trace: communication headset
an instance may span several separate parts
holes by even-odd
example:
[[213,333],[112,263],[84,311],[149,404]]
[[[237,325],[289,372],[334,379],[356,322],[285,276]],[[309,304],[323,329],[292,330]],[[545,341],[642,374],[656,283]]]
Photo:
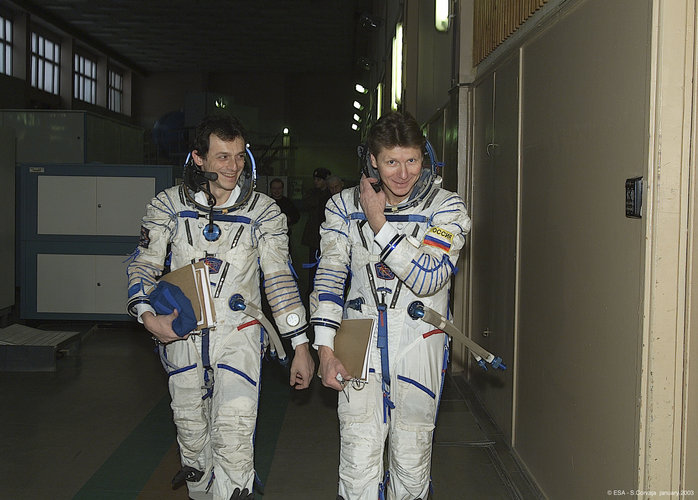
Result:
[[[183,172],[183,183],[194,193],[201,191],[206,194],[208,203],[211,207],[215,205],[215,198],[210,191],[210,181],[215,181],[219,178],[217,173],[204,171],[194,161],[193,156],[190,151],[185,161]],[[242,171],[238,180],[238,184],[242,191],[240,196],[234,206],[236,207],[246,202],[249,197],[256,186],[256,161],[249,148],[245,148],[249,163],[245,161],[245,166]]]
[[[417,198],[417,202],[422,199],[434,181],[438,178],[440,169],[444,167],[444,163],[437,160],[436,154],[430,142],[426,140],[425,147],[429,163],[423,166],[423,171],[413,190],[410,200]],[[368,177],[373,178],[379,181],[371,184],[376,192],[380,191],[382,184],[378,170],[373,165],[371,161],[371,154],[367,144],[362,144],[357,147],[357,152],[360,159],[361,169],[361,173]]]
[[[214,222],[214,208],[216,200],[210,189],[210,182],[218,180],[218,173],[203,171],[200,166],[195,163],[193,156],[190,151],[184,165],[183,182],[186,187],[185,192],[186,196],[199,210],[209,210],[209,222],[204,229],[204,235],[207,240],[214,241],[218,239],[221,232],[219,227]],[[237,184],[241,189],[240,195],[232,206],[226,207],[226,211],[233,211],[245,204],[250,198],[256,186],[256,163],[250,149],[246,147],[246,153],[248,158],[239,177]],[[204,206],[197,202],[193,195],[201,190],[206,196],[208,205]]]
[[357,152],[361,162],[361,173],[365,175],[366,177],[375,179],[378,181],[372,184],[372,186],[376,192],[380,191],[382,184],[378,170],[373,165],[371,161],[371,154],[367,144],[362,144],[357,147]]
[[209,181],[216,181],[218,177],[218,173],[203,171],[194,161],[193,156],[190,151],[184,164],[183,175],[183,181],[186,186],[194,192],[202,191],[206,194],[209,206],[215,206],[215,197],[211,194]]

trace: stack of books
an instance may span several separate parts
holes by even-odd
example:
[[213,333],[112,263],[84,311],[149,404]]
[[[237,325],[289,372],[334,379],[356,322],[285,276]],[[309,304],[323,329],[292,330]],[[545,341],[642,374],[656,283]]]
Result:
[[214,328],[216,324],[216,316],[210,284],[209,269],[202,261],[182,267],[163,276],[160,280],[178,286],[191,302],[197,321],[197,331]]

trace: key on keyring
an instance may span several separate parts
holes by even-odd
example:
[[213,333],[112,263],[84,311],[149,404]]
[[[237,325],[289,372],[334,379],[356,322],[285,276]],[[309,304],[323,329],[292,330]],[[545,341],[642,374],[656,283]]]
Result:
[[336,377],[335,377],[338,382],[342,385],[342,392],[344,393],[348,403],[349,403],[349,398],[348,393],[346,389],[346,385],[348,384],[349,380],[345,380],[340,373],[337,373]]

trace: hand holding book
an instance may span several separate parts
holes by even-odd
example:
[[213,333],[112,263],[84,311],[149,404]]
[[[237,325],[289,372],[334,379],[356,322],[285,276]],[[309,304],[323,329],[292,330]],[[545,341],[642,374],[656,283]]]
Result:
[[368,374],[368,368],[370,345],[370,340],[372,336],[374,320],[369,318],[367,319],[344,319],[335,336],[334,354],[340,361],[352,378],[357,380],[366,381]]

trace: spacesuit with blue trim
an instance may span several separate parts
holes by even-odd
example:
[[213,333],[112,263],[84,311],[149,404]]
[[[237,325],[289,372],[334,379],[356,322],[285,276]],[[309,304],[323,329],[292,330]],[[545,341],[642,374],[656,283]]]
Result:
[[[253,460],[254,435],[260,388],[261,363],[267,342],[258,321],[229,305],[230,297],[241,294],[247,302],[261,308],[260,276],[276,323],[282,336],[290,339],[293,347],[306,342],[306,317],[289,260],[286,219],[272,198],[254,191],[240,204],[240,188],[236,186],[227,203],[210,210],[205,193],[180,185],[159,193],[149,204],[142,225],[140,242],[133,261],[128,267],[129,289],[129,312],[139,318],[149,307],[148,295],[162,272],[169,245],[171,249],[171,270],[202,260],[208,266],[217,323],[216,328],[173,342],[159,345],[163,365],[168,373],[173,412],[184,474],[191,498],[230,499],[235,489],[252,491],[255,476]],[[206,227],[213,222],[220,233],[216,238],[206,236]]]
[[[377,325],[372,333],[368,382],[364,387],[347,384],[348,399],[340,395],[338,405],[341,439],[339,478],[339,495],[345,500],[386,498],[395,499],[427,499],[430,482],[432,439],[448,354],[448,337],[424,322],[410,318],[406,307],[417,298],[431,308],[448,317],[449,282],[471,223],[464,202],[458,195],[440,188],[441,179],[425,170],[408,204],[385,210],[386,222],[376,235],[369,225],[359,201],[359,187],[344,190],[330,199],[326,207],[326,220],[321,229],[321,255],[315,280],[315,289],[311,297],[311,322],[315,331],[315,346],[333,346],[335,333],[343,318],[374,318]],[[384,473],[383,457],[386,437],[388,441],[388,464]]]

